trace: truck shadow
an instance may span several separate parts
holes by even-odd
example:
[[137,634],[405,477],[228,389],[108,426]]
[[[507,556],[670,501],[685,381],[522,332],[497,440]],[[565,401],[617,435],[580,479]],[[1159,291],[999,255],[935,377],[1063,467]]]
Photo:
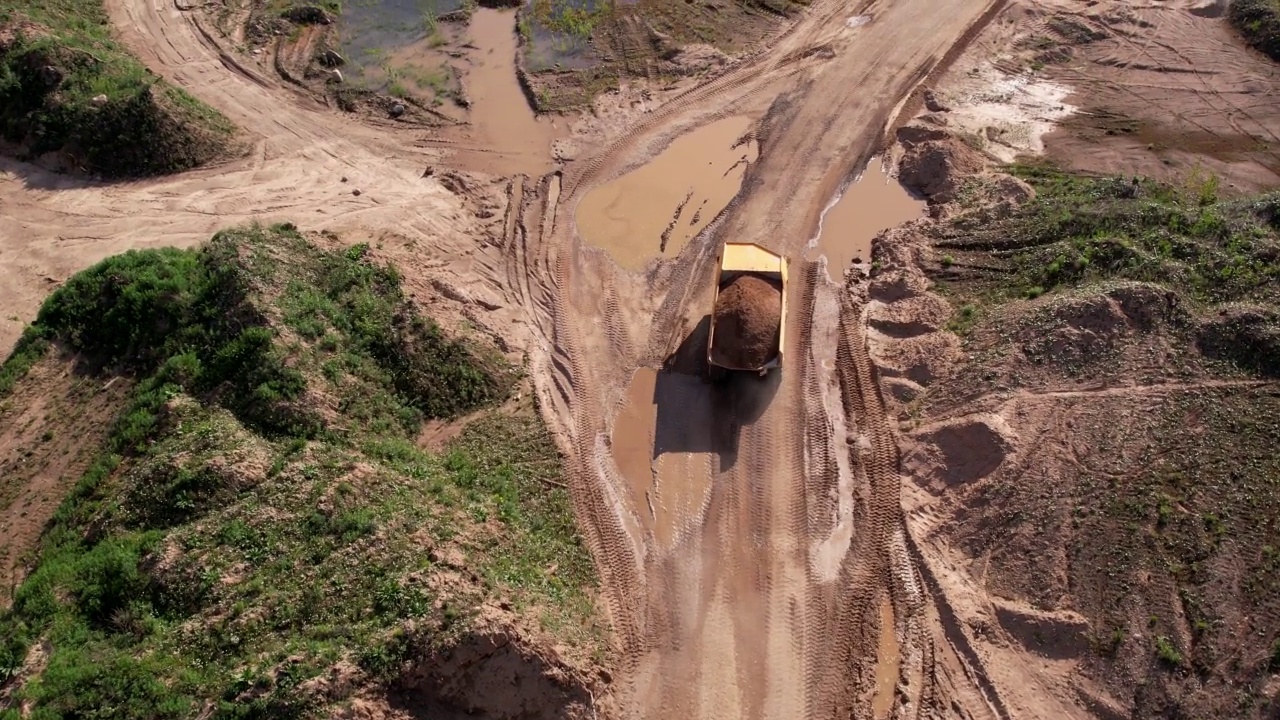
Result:
[[653,400],[656,410],[653,456],[655,460],[665,453],[713,453],[718,457],[718,472],[728,472],[737,461],[741,429],[758,421],[778,391],[781,374],[776,370],[763,377],[754,374],[729,372],[722,380],[710,382],[706,354],[710,317],[706,315],[668,358],[663,370],[656,377]]

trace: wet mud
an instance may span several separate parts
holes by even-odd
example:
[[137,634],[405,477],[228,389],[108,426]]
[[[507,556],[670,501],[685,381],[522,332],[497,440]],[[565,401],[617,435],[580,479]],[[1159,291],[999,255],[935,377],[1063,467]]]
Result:
[[858,180],[849,186],[823,217],[817,249],[828,258],[828,273],[834,278],[842,276],[852,263],[869,263],[871,259],[871,244],[876,234],[900,224],[924,216],[927,203],[914,197],[896,180],[883,171],[879,158],[872,158]]
[[739,191],[748,164],[755,161],[758,151],[754,141],[739,142],[751,123],[747,117],[730,117],[704,126],[677,138],[651,161],[639,168],[593,190],[584,197],[576,212],[578,231],[589,244],[607,251],[617,264],[625,269],[640,270],[652,260],[673,257],[717,215]]
[[698,377],[642,368],[635,372],[623,407],[615,420],[612,439],[614,455],[620,471],[627,482],[634,511],[662,550],[673,547],[681,531],[698,518],[707,499],[718,450],[733,440],[716,441],[716,401],[709,386]]

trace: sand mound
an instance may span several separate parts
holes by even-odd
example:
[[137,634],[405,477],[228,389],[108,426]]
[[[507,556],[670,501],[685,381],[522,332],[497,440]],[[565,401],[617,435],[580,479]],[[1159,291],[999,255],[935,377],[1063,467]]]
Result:
[[782,289],[778,281],[753,275],[743,274],[732,279],[721,287],[715,310],[714,359],[717,363],[732,367],[753,368],[763,365],[775,356],[778,348],[781,315]]
[[949,488],[974,482],[989,476],[999,468],[1013,449],[1012,441],[1000,431],[1007,428],[1000,416],[988,415],[945,424],[915,434],[904,457],[903,466],[920,485],[937,494]]
[[914,146],[907,150],[900,163],[899,179],[905,187],[935,202],[948,202],[953,199],[964,177],[975,174],[983,167],[982,156],[959,141],[929,140]]

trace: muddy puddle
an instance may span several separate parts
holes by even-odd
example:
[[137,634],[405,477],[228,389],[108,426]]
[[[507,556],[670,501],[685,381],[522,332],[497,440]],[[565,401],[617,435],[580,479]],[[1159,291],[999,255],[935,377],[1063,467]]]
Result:
[[871,241],[878,233],[924,215],[926,208],[925,202],[914,198],[902,185],[883,171],[879,158],[872,158],[859,179],[848,187],[831,208],[824,213],[816,249],[827,257],[829,276],[839,278],[852,262],[871,262]]
[[739,191],[747,166],[758,157],[755,140],[739,142],[750,125],[750,118],[730,117],[702,127],[679,137],[647,164],[588,193],[577,208],[576,219],[579,232],[588,243],[605,250],[622,268],[640,270],[651,260],[673,257],[719,213]]
[[458,154],[470,166],[498,174],[518,173],[537,175],[553,170],[551,143],[562,130],[552,119],[537,117],[520,86],[515,69],[518,42],[515,11],[480,7],[473,12],[467,32],[472,49],[467,53],[463,79],[470,104],[470,125],[466,131],[470,146]]
[[901,660],[900,649],[897,639],[894,625],[895,619],[891,601],[886,598],[880,604],[880,628],[877,652],[876,680],[875,691],[872,702],[874,720],[886,718],[892,708],[895,690],[899,677],[899,668]]
[[615,419],[612,440],[613,454],[621,474],[627,483],[633,509],[660,548],[671,549],[682,530],[700,517],[709,490],[714,448],[712,406],[709,388],[698,377],[641,368],[634,374],[622,408]]

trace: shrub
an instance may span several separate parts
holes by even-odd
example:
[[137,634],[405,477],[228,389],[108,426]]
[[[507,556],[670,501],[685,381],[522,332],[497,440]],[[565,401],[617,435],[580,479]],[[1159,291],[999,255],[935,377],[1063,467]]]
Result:
[[152,663],[134,658],[126,653],[99,642],[77,648],[60,648],[54,652],[47,667],[36,681],[22,691],[23,696],[34,701],[39,708],[31,717],[36,718],[93,718],[103,720],[165,720],[188,717],[193,705],[190,698],[167,687],[160,679],[164,670]]
[[1233,0],[1228,7],[1228,17],[1230,22],[1244,37],[1249,44],[1276,60],[1280,60],[1280,4],[1275,0]]

